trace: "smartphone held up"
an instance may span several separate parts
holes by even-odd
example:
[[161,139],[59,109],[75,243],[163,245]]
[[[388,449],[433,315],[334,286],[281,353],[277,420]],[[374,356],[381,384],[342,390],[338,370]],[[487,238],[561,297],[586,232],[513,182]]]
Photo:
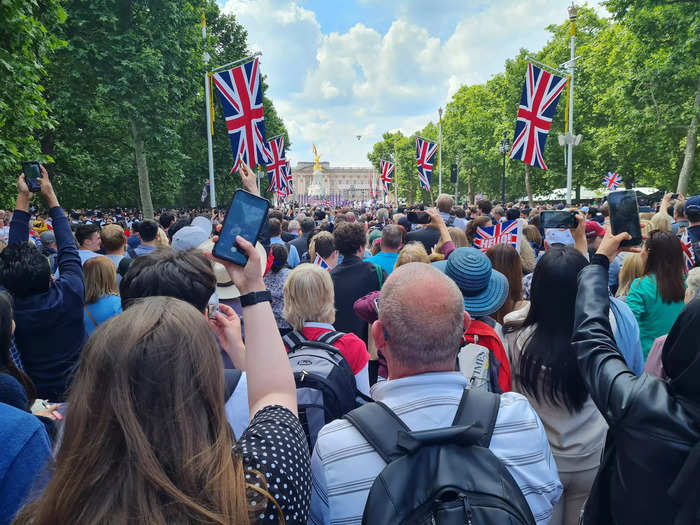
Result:
[[247,263],[247,255],[237,246],[236,239],[239,235],[254,245],[267,216],[270,204],[267,200],[239,188],[235,193],[230,207],[227,213],[219,235],[219,239],[212,252],[215,257],[243,266]]
[[41,177],[40,166],[38,161],[33,160],[31,161],[26,161],[22,163],[23,172],[25,177],[25,181],[31,193],[39,193],[41,190],[41,185],[37,179]]
[[625,232],[630,233],[631,239],[627,240],[621,242],[620,246],[639,246],[642,242],[642,234],[636,193],[632,190],[621,190],[609,193],[608,198],[611,227],[613,235]]

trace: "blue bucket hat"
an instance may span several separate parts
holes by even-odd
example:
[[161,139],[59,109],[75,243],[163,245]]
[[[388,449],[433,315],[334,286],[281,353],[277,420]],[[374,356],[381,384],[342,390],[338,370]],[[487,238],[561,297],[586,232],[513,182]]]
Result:
[[484,317],[498,311],[507,299],[509,288],[507,278],[499,272],[492,269],[491,261],[484,253],[477,249],[469,247],[462,247],[455,250],[451,253],[447,261],[439,261],[432,264],[456,283],[463,295],[465,309],[472,318]]

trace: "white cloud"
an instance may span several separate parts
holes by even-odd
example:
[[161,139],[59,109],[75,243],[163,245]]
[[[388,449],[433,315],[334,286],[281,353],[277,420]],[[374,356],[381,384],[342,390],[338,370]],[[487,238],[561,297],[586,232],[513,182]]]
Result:
[[[311,144],[315,142],[324,159],[337,166],[367,166],[367,153],[385,130],[399,129],[409,135],[437,117],[437,111],[462,84],[482,82],[503,69],[505,60],[515,55],[521,47],[537,50],[550,38],[544,27],[566,19],[566,4],[558,0],[500,0],[489,2],[447,0],[426,7],[424,0],[405,0],[394,5],[394,20],[384,34],[370,27],[371,21],[358,21],[345,32],[324,33],[315,13],[293,0],[228,0],[223,10],[235,14],[248,31],[249,47],[263,52],[261,63],[270,88],[269,93],[289,131],[292,145],[289,155],[293,162],[312,159]],[[384,0],[356,0],[361,3],[374,4]]]

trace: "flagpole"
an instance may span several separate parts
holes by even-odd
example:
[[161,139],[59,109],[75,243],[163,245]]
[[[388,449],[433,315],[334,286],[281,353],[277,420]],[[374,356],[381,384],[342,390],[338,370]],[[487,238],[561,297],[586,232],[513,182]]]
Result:
[[569,136],[567,156],[567,188],[566,201],[567,205],[571,205],[572,201],[573,154],[574,143],[573,142],[573,119],[574,83],[575,61],[575,23],[577,15],[577,9],[573,3],[569,8],[569,15],[571,23],[570,52],[570,60],[568,64],[569,76],[569,110],[568,114],[569,118],[568,134]]
[[262,55],[262,52],[257,52],[252,55],[223,65],[213,69],[212,72],[216,72],[220,70],[226,69],[230,69],[234,66],[246,62],[255,58]]
[[[442,137],[442,115],[443,111],[441,107],[438,109],[439,117],[439,150],[438,154],[439,158],[438,157],[439,169],[439,194],[442,194],[442,164],[441,159]],[[432,192],[431,194],[431,202],[432,200]]]
[[[215,208],[216,204],[213,157],[213,152],[212,137],[213,131],[211,113],[210,73],[206,70],[205,75],[205,88],[207,136],[208,161],[210,204],[210,208]],[[203,11],[202,16],[202,34],[205,50],[203,56],[205,66],[207,66],[210,60],[210,56],[206,51],[206,24],[205,15]]]

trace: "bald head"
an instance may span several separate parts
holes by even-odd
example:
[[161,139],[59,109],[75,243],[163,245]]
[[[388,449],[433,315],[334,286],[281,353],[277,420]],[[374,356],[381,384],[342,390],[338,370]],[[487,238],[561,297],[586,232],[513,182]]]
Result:
[[379,303],[379,319],[388,336],[387,344],[390,348],[391,357],[399,362],[405,368],[419,371],[443,365],[454,366],[464,328],[464,306],[463,297],[459,289],[453,281],[431,265],[420,263],[409,263],[394,270],[384,285]]

